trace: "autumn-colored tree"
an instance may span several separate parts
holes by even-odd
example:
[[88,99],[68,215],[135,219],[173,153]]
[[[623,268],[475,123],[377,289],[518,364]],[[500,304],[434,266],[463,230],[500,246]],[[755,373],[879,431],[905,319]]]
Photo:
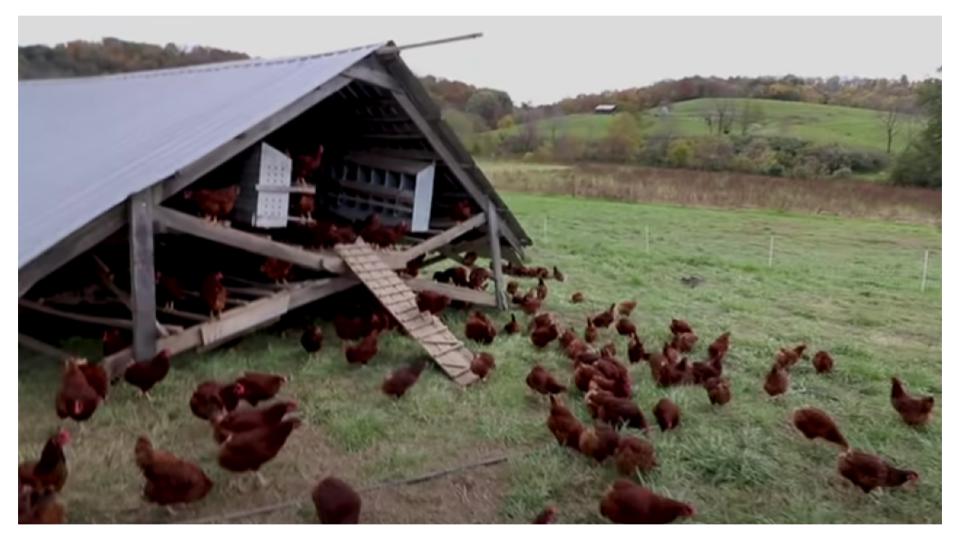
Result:
[[50,47],[42,45],[23,46],[18,48],[18,75],[20,79],[54,78],[84,76],[166,68],[245,59],[249,58],[247,54],[206,47],[181,48],[171,43],[164,46],[126,41],[114,38],[105,38],[100,42],[74,41]]
[[608,132],[603,144],[606,152],[611,159],[618,161],[629,161],[635,158],[642,145],[642,139],[641,126],[635,114],[621,113],[614,116],[610,124]]
[[464,110],[483,118],[489,128],[496,127],[498,120],[506,114],[510,114],[513,110],[513,103],[509,95],[505,92],[499,90],[489,89],[480,89],[471,96],[465,105]]

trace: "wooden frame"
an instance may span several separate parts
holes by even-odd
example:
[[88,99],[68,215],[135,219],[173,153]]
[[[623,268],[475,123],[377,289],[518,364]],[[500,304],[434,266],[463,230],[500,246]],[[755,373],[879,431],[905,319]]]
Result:
[[[197,347],[207,348],[270,323],[288,311],[361,283],[340,257],[327,252],[315,252],[252,233],[211,223],[160,204],[285,124],[357,80],[386,90],[371,91],[369,86],[356,85],[344,92],[375,97],[382,94],[391,106],[381,110],[392,117],[366,121],[387,123],[409,122],[416,132],[370,134],[368,139],[420,139],[429,150],[395,150],[404,157],[415,154],[443,166],[483,210],[478,215],[454,225],[402,251],[377,253],[391,270],[399,269],[415,258],[437,252],[431,263],[461,248],[489,254],[493,261],[495,294],[421,279],[405,279],[407,286],[414,291],[432,290],[467,303],[506,309],[501,256],[520,262],[527,237],[466,151],[443,121],[439,110],[413,78],[411,71],[396,57],[371,55],[178,171],[120,203],[77,230],[28,263],[20,271],[18,288],[23,308],[94,324],[133,330],[132,347],[103,360],[111,376],[117,376],[129,361],[151,358],[158,349],[169,349],[172,355]],[[300,283],[272,292],[259,289],[245,298],[254,298],[224,312],[219,319],[209,320],[201,315],[157,307],[154,273],[154,231],[170,229],[217,243],[340,276]],[[66,312],[21,298],[36,282],[125,226],[129,225],[130,270],[131,282],[129,295],[111,283],[104,283],[130,310],[132,321]],[[200,323],[185,329],[158,323],[159,313]],[[63,355],[62,351],[21,334],[20,343],[49,354]],[[451,246],[456,238],[487,224],[487,237]],[[314,190],[308,187],[294,186],[283,191],[303,193]],[[501,236],[510,244],[501,245]]]

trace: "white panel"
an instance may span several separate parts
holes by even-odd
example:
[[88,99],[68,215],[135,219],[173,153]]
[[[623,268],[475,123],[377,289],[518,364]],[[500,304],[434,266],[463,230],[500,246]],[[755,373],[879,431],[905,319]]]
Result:
[[[290,186],[292,173],[292,160],[282,152],[264,143],[260,146],[260,164],[258,184],[266,186]],[[287,226],[289,210],[289,193],[267,193],[260,190],[257,201],[257,211],[252,224],[257,227],[266,228],[278,228]]]
[[411,226],[411,232],[423,232],[428,230],[431,216],[432,199],[435,168],[435,164],[432,164],[420,171],[417,175],[415,191],[413,216]]

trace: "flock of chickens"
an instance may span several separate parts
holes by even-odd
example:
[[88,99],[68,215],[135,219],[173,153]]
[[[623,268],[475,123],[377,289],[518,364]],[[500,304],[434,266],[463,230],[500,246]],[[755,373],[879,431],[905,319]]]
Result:
[[[642,411],[633,399],[631,375],[627,365],[617,358],[617,345],[612,341],[596,349],[601,330],[613,326],[618,335],[627,337],[627,357],[630,364],[648,362],[652,380],[659,386],[702,385],[711,404],[722,407],[732,399],[730,380],[723,375],[724,360],[730,347],[730,332],[723,333],[707,346],[707,359],[693,362],[684,355],[693,351],[699,339],[689,322],[673,318],[669,327],[672,337],[659,352],[647,352],[630,317],[637,303],[633,301],[612,304],[606,311],[587,317],[582,336],[571,327],[564,328],[555,314],[541,310],[550,291],[544,279],[565,280],[559,269],[517,267],[509,265],[504,268],[508,275],[538,279],[537,286],[520,295],[520,282],[511,280],[506,287],[514,303],[531,317],[528,328],[531,345],[542,350],[555,340],[572,363],[572,385],[583,394],[582,400],[596,425],[584,426],[558,396],[569,389],[540,364],[534,365],[526,378],[526,385],[537,393],[549,396],[550,407],[546,424],[558,443],[602,463],[611,457],[619,473],[628,477],[654,469],[658,464],[655,449],[647,439],[628,433],[631,428],[646,433],[650,428]],[[794,411],[792,421],[797,430],[808,439],[822,438],[841,447],[837,467],[838,473],[866,493],[882,487],[893,488],[919,480],[918,472],[897,468],[880,457],[851,448],[834,420],[821,409],[809,407]],[[612,522],[638,524],[668,523],[696,514],[693,505],[662,496],[627,479],[617,480],[602,497],[599,512]],[[896,376],[892,378],[891,403],[906,424],[916,426],[927,424],[933,415],[934,398],[909,396]],[[771,398],[789,390],[791,368],[807,356],[805,343],[793,348],[780,348],[762,387]],[[465,336],[481,344],[493,343],[499,328],[481,311],[472,311],[466,320]],[[652,413],[661,432],[680,427],[681,409],[667,397],[655,403]],[[496,361],[489,353],[479,353],[470,368],[480,379],[487,378]],[[817,374],[831,373],[835,362],[827,351],[819,351],[810,360]],[[450,301],[432,294],[423,299],[420,307],[438,314]],[[472,270],[458,266],[444,272],[471,285]],[[501,332],[510,335],[523,331],[513,313]],[[555,519],[556,509],[550,506],[534,522],[547,523]],[[582,292],[572,294],[572,304],[586,300]]]
[[[275,399],[288,378],[268,373],[246,372],[231,382],[205,381],[198,385],[188,401],[194,416],[210,423],[213,441],[218,447],[217,460],[220,467],[234,473],[252,472],[262,485],[265,481],[258,470],[278,454],[293,431],[302,424],[295,414],[298,405],[294,400]],[[139,436],[133,444],[134,460],[144,478],[143,498],[173,511],[173,506],[194,502],[206,497],[214,484],[199,466],[153,446],[147,436]],[[72,440],[68,431],[62,429],[46,441],[38,460],[22,463],[19,467],[19,522],[52,524],[64,522],[64,509],[56,497],[67,481],[68,470],[63,448]],[[55,399],[56,414],[62,419],[70,418],[77,422],[87,421],[107,397],[109,381],[103,369],[82,359],[71,358],[65,361],[61,384]],[[312,493],[318,516],[323,523],[358,523],[361,499],[350,486],[335,477],[327,477],[317,484]],[[151,389],[165,378],[170,368],[168,351],[162,351],[151,360],[131,364],[124,372],[123,379],[140,390],[148,400]]]
[[[732,399],[730,381],[723,373],[731,335],[727,331],[709,344],[706,358],[696,362],[687,357],[701,340],[689,323],[674,318],[669,325],[672,338],[657,352],[647,351],[630,316],[637,302],[615,303],[601,313],[586,317],[583,333],[562,324],[556,315],[542,308],[549,294],[548,279],[565,280],[561,270],[506,264],[502,270],[509,276],[538,279],[536,286],[521,294],[519,281],[510,281],[506,288],[513,304],[530,317],[525,330],[513,313],[502,329],[481,311],[470,311],[464,331],[467,338],[488,345],[500,334],[527,334],[534,347],[544,349],[555,341],[571,361],[571,379],[595,425],[585,427],[559,397],[569,389],[542,365],[534,365],[526,379],[527,387],[550,398],[546,425],[558,443],[601,463],[611,458],[620,474],[629,478],[658,466],[656,451],[644,434],[651,428],[633,397],[632,376],[627,364],[617,358],[617,344],[611,341],[598,348],[601,334],[611,327],[625,338],[628,364],[648,363],[652,380],[659,386],[700,385],[713,405],[722,407]],[[232,381],[206,381],[199,384],[188,402],[193,415],[210,424],[220,467],[235,474],[251,472],[262,482],[259,469],[281,451],[291,433],[301,424],[295,400],[276,399],[287,378],[269,373],[246,372]],[[134,459],[144,478],[144,499],[167,508],[204,499],[214,484],[199,466],[153,446],[145,435],[132,441]],[[19,522],[24,523],[63,523],[64,511],[57,498],[67,479],[68,471],[63,449],[72,438],[63,428],[47,440],[39,458],[19,465]],[[881,458],[852,448],[828,413],[816,408],[794,411],[792,423],[807,439],[821,438],[840,447],[838,473],[864,491],[916,482],[919,473],[894,467]],[[696,514],[691,504],[666,498],[625,478],[616,481],[601,498],[599,512],[613,523],[667,523]],[[90,418],[106,398],[110,382],[103,368],[82,359],[67,359],[54,405],[58,418],[82,422]],[[379,307],[362,316],[336,315],[333,322],[348,364],[365,365],[377,355],[379,335],[390,330],[404,331],[386,310]],[[327,477],[316,485],[311,495],[321,523],[358,523],[361,498],[349,484],[335,477]],[[383,227],[375,215],[359,229],[330,222],[315,222],[309,227],[317,246],[327,247],[361,237],[379,246],[391,246],[408,232],[405,226]],[[899,379],[892,378],[891,404],[908,425],[928,424],[933,412],[934,398],[908,395]],[[122,377],[149,399],[149,391],[166,377],[171,365],[167,350],[150,360],[129,365]],[[779,350],[762,386],[768,395],[776,396],[789,391],[791,369],[805,357],[806,345]],[[238,193],[236,186],[219,190],[198,190],[185,193],[208,219],[216,221],[230,215]],[[433,274],[434,281],[477,289],[486,289],[491,271],[475,266],[477,255],[469,252],[461,265]],[[380,386],[384,394],[400,399],[416,384],[427,363],[422,360],[389,373]],[[220,272],[205,277],[200,294],[215,317],[226,307],[227,292]],[[665,397],[653,405],[653,416],[662,432],[681,427],[681,409]],[[449,308],[470,306],[435,292],[421,291],[416,298],[419,309],[438,315]],[[169,304],[183,298],[182,291],[174,277],[157,273],[158,291]],[[322,328],[310,324],[299,340],[308,353],[317,353],[324,344]],[[469,367],[481,380],[489,377],[497,365],[490,353],[478,353]],[[284,281],[290,273],[290,264],[268,258],[260,269],[271,280]],[[107,331],[102,339],[105,356],[129,346],[118,331]],[[835,364],[829,353],[820,350],[811,361],[817,373],[829,373]],[[297,160],[299,175],[308,177],[322,156],[322,146],[314,160]],[[550,523],[556,519],[556,509],[548,506],[533,523]],[[423,258],[419,258],[399,272],[416,276]],[[469,219],[470,205],[456,205],[456,218]],[[585,295],[576,291],[570,302],[583,303]],[[312,200],[301,202],[308,215],[312,214]]]
[[[722,372],[730,343],[730,332],[718,336],[707,348],[707,359],[692,362],[686,355],[694,350],[700,338],[688,322],[674,318],[669,325],[672,338],[657,352],[647,352],[630,317],[637,303],[628,300],[587,318],[582,334],[561,324],[556,314],[541,309],[550,292],[545,279],[565,279],[559,269],[533,268],[505,265],[507,275],[539,279],[536,286],[521,295],[519,281],[509,281],[507,288],[515,305],[531,316],[526,331],[533,346],[542,350],[555,341],[571,362],[571,379],[595,425],[586,427],[559,398],[570,389],[540,364],[534,365],[526,378],[527,387],[550,398],[546,426],[558,443],[601,463],[611,458],[619,474],[629,478],[659,466],[655,449],[645,436],[651,426],[633,397],[632,376],[627,364],[617,358],[617,345],[613,340],[598,348],[601,334],[612,326],[618,335],[625,337],[628,364],[648,363],[652,380],[659,386],[702,385],[711,404],[721,407],[731,400],[731,384]],[[193,415],[210,424],[220,467],[234,473],[252,472],[263,483],[259,469],[279,453],[293,430],[300,426],[296,400],[276,399],[287,378],[275,374],[248,372],[231,381],[206,381],[198,384],[188,403]],[[837,471],[864,492],[916,482],[919,473],[895,467],[881,458],[852,448],[832,418],[819,408],[803,408],[793,412],[792,423],[808,439],[821,438],[840,447]],[[19,517],[21,523],[62,523],[65,512],[56,497],[66,483],[68,471],[63,449],[70,442],[71,434],[62,429],[47,440],[39,459],[19,465]],[[134,459],[145,480],[143,497],[167,508],[200,500],[210,492],[214,484],[199,466],[153,446],[145,435],[134,441]],[[667,523],[696,514],[693,505],[665,497],[624,477],[614,482],[600,500],[600,513],[614,523]],[[67,359],[55,403],[57,416],[82,422],[90,418],[106,398],[110,382],[103,368],[82,359]],[[403,332],[385,309],[379,308],[362,317],[335,316],[334,325],[348,363],[364,365],[377,356],[379,334],[394,328]],[[362,502],[357,492],[343,480],[330,476],[317,483],[311,495],[321,523],[357,523]],[[927,424],[933,415],[934,397],[912,397],[895,376],[892,380],[891,403],[906,424],[915,426]],[[129,364],[122,377],[149,399],[149,391],[166,377],[171,365],[168,351],[162,351],[149,361]],[[762,386],[768,395],[777,396],[789,390],[790,370],[805,357],[805,345],[779,350]],[[480,343],[491,344],[499,333],[510,335],[525,332],[514,313],[500,330],[484,312],[471,311],[466,321],[465,337]],[[464,265],[434,274],[434,279],[483,289],[491,272],[473,266],[477,256],[468,253]],[[380,387],[385,395],[400,398],[416,384],[427,363],[422,360],[389,373]],[[662,432],[681,427],[681,409],[665,397],[654,405],[652,413]],[[419,309],[438,314],[450,307],[469,307],[435,292],[421,291],[417,297]],[[308,353],[315,353],[323,347],[323,331],[312,324],[302,332],[300,343]],[[484,380],[496,367],[495,357],[486,352],[476,354],[469,369]],[[818,373],[830,373],[835,363],[827,352],[820,351],[810,360]],[[106,332],[103,341],[105,355],[126,345],[117,332]],[[549,523],[556,519],[556,508],[548,507],[532,522]],[[585,299],[579,291],[570,298],[575,304]]]

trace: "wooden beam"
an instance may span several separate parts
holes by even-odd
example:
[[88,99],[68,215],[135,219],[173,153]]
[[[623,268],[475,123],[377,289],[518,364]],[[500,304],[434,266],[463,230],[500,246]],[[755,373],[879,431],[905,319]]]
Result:
[[388,258],[392,261],[402,261],[403,264],[419,256],[441,248],[467,232],[483,225],[486,221],[486,215],[481,213],[443,232],[433,236],[408,249]]
[[[98,257],[95,254],[92,259],[101,271],[98,274],[103,285],[112,292],[117,299],[122,303],[133,313],[133,308],[132,301],[129,294],[128,294],[117,286],[112,279],[113,273],[105,263]],[[157,331],[161,336],[169,335],[168,330],[161,324],[154,319],[154,324]]]
[[462,264],[462,258],[459,254],[473,251],[479,256],[489,258],[489,254],[490,244],[486,236],[472,240],[449,245],[440,249],[440,252],[444,254],[448,257]]
[[158,206],[155,210],[155,216],[158,222],[170,228],[195,236],[248,251],[290,262],[303,267],[315,270],[324,270],[334,273],[343,273],[345,268],[341,259],[335,256],[306,250],[300,247],[277,242],[268,238],[220,225],[214,224],[193,216],[167,208]]
[[359,63],[343,71],[343,74],[354,79],[376,86],[390,90],[397,90],[398,87],[393,77],[384,71],[375,69],[361,63]]
[[126,204],[122,203],[115,206],[87,224],[81,227],[25,265],[19,271],[19,296],[22,297],[33,285],[77,256],[93,247],[114,232],[120,229],[126,222]]
[[133,339],[132,346],[135,360],[149,360],[156,354],[154,349],[157,337],[156,326],[156,302],[154,261],[153,214],[154,205],[151,188],[130,196],[129,203],[129,249],[131,290],[130,307],[133,321]]
[[501,254],[499,218],[495,204],[492,200],[488,204],[487,214],[488,230],[488,237],[490,244],[490,250],[493,269],[493,273],[495,289],[496,306],[501,310],[506,310],[508,306],[503,276]]
[[41,341],[26,335],[18,333],[18,343],[26,348],[44,355],[61,360],[72,356],[71,354]]
[[189,185],[222,163],[235,156],[275,130],[348,85],[353,79],[345,76],[337,76],[251,127],[233,139],[225,143],[210,153],[183,168],[170,178],[164,181],[161,190],[160,201],[165,200]]
[[88,315],[55,309],[45,305],[22,298],[18,302],[19,306],[33,311],[71,320],[113,328],[132,329],[134,324],[129,320]]
[[496,301],[493,295],[484,291],[475,290],[419,278],[411,278],[405,280],[407,285],[413,290],[417,292],[427,290],[446,295],[450,298],[478,305],[492,307],[496,307]]
[[183,311],[172,308],[158,307],[158,312],[166,314],[183,319],[198,322],[204,322],[209,320],[209,316]]
[[[202,346],[208,348],[268,323],[286,312],[359,284],[359,280],[351,276],[338,277],[302,283],[295,287],[237,308],[223,312],[220,319],[213,319],[186,329],[179,333],[157,340],[156,345],[157,350],[167,349],[174,355]],[[102,364],[112,379],[119,376],[131,361],[131,350],[127,348],[104,359]]]

